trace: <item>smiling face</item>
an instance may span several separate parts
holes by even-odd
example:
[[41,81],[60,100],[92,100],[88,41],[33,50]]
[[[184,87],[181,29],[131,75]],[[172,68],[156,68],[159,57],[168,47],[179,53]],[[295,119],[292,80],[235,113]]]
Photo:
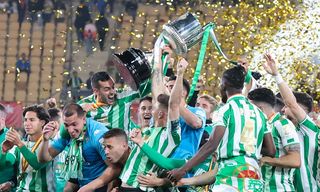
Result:
[[148,100],[143,100],[139,105],[139,111],[138,109],[139,114],[138,112],[139,123],[143,124],[144,126],[146,123],[148,127],[149,124],[147,123],[149,123],[152,116],[152,102],[151,102]]
[[97,97],[98,101],[104,103],[108,105],[112,105],[114,102],[115,98],[115,94],[114,83],[112,79],[110,79],[106,81],[100,81],[98,82],[99,86],[99,88],[93,88],[93,90],[95,94]]
[[79,117],[76,113],[68,117],[64,116],[63,115],[63,120],[65,127],[72,138],[78,138],[80,135],[82,131],[86,121],[85,116],[81,116]]
[[40,134],[42,131],[42,127],[44,126],[45,122],[44,120],[40,120],[37,116],[36,112],[31,111],[27,111],[24,117],[24,123],[23,121],[25,131],[27,135],[31,135],[29,136]]

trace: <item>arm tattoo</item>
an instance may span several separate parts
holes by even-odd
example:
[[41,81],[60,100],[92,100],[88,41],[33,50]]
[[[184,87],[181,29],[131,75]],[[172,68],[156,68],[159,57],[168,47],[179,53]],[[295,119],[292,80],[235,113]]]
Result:
[[291,145],[285,147],[286,152],[300,152],[300,144],[295,144]]

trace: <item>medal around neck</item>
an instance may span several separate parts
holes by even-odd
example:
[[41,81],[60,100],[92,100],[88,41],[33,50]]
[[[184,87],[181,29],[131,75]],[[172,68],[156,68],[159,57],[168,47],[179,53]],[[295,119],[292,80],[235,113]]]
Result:
[[138,90],[139,86],[151,77],[151,73],[152,69],[150,64],[145,54],[141,50],[134,48],[130,48],[121,53],[117,53],[113,54],[113,62],[117,68],[121,76],[124,80],[126,84],[127,84],[134,90]]
[[196,16],[191,13],[186,13],[175,20],[163,26],[163,31],[162,33],[164,37],[168,42],[171,46],[175,53],[179,55],[186,54],[189,49],[200,41],[203,35],[204,30]]

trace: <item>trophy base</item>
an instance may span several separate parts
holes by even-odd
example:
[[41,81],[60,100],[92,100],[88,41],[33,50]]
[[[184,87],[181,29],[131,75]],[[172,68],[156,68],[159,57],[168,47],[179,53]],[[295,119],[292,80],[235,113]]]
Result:
[[124,81],[125,83],[131,87],[131,89],[136,90],[138,89],[138,87],[136,83],[129,70],[128,69],[126,64],[122,64],[121,60],[116,56],[114,55],[113,57],[114,63],[121,77]]
[[125,82],[127,84],[134,90],[138,90],[138,89],[143,82],[151,77],[151,67],[145,55],[141,50],[133,48],[129,48],[129,49],[119,54],[113,54],[113,62],[121,76]]

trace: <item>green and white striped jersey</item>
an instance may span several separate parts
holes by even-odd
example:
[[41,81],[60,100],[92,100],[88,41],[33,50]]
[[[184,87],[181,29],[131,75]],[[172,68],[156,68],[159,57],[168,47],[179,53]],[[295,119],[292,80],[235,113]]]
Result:
[[[20,162],[19,168],[20,172],[20,177],[21,179],[17,187],[17,192],[54,192],[55,190],[55,185],[53,167],[53,163],[51,162],[42,165],[37,162],[37,159],[36,154],[38,153],[39,149],[38,147],[33,155],[36,155],[30,160],[34,162],[29,162],[29,165],[24,173],[21,174],[22,166],[22,161],[21,159]],[[26,148],[21,148],[20,151],[17,147],[16,153],[19,154],[20,158],[22,159],[23,154],[28,154],[24,151],[29,150],[31,154],[31,150],[33,146],[34,146],[35,142],[28,141],[26,145]],[[34,169],[31,165],[36,165],[38,169]]]
[[[254,158],[245,156],[236,156],[231,158],[223,160],[218,163],[218,171],[216,175],[216,180],[212,189],[212,191],[216,191],[215,187],[222,185],[232,186],[235,190],[233,191],[258,192],[263,192],[264,188],[263,182],[260,176],[261,176],[259,166],[257,162]],[[222,191],[231,191],[226,189]]]
[[317,178],[319,178],[319,138],[319,127],[313,122],[309,116],[307,116],[306,119],[299,123],[297,127],[297,131],[299,138],[300,143],[301,161],[301,167],[296,170],[294,178],[294,184],[297,192],[298,191],[311,192],[320,191],[320,187],[317,182]]
[[[122,93],[117,93],[115,103],[111,106],[101,106],[91,111],[87,112],[87,117],[93,119],[106,125],[110,129],[115,128],[119,128],[124,130],[127,134],[131,131],[130,122],[130,108],[131,104],[135,99],[140,98],[145,96],[151,92],[151,83],[148,81],[140,86],[140,91],[134,91],[130,90],[121,92]],[[94,94],[93,94],[79,101],[78,104],[82,105],[87,104],[94,104],[97,102]]]
[[254,105],[249,102],[243,95],[235,95],[230,97],[225,105],[218,110],[218,114],[216,119],[215,126],[224,126],[226,129],[223,137],[217,150],[217,157],[218,161],[231,158],[237,156],[244,156],[251,157],[257,160],[260,156],[263,138],[265,134],[270,132],[266,117],[264,113]]
[[[299,144],[299,140],[298,135],[292,122],[286,118],[280,115],[280,113],[276,113],[270,118],[269,122],[271,125],[271,131],[276,149],[275,158],[279,158],[286,155],[285,147],[294,144]],[[295,168],[289,168],[275,167],[268,165],[264,165],[261,169],[263,177],[265,183],[264,192],[291,191],[295,191],[293,183],[293,179]]]
[[255,190],[258,191],[262,191],[263,187],[261,175],[257,160],[259,159],[263,140],[265,134],[270,132],[266,117],[264,113],[254,105],[247,100],[243,95],[234,95],[228,99],[227,103],[219,109],[215,121],[215,126],[221,126],[225,127],[225,132],[217,149],[217,154],[218,170],[215,185],[227,184],[236,188],[240,191],[244,190],[249,191]]
[[[180,143],[181,131],[178,119],[167,123],[167,127],[151,127],[144,131],[143,137],[146,143],[147,144],[158,152],[162,154],[163,156],[168,157]],[[120,177],[123,183],[134,188],[139,188],[144,191],[154,191],[154,188],[148,188],[140,186],[137,180],[137,176],[140,174],[145,174],[151,171],[156,172],[158,168],[156,166],[145,154],[145,153],[141,151],[140,147],[136,146],[132,150],[127,160]]]

